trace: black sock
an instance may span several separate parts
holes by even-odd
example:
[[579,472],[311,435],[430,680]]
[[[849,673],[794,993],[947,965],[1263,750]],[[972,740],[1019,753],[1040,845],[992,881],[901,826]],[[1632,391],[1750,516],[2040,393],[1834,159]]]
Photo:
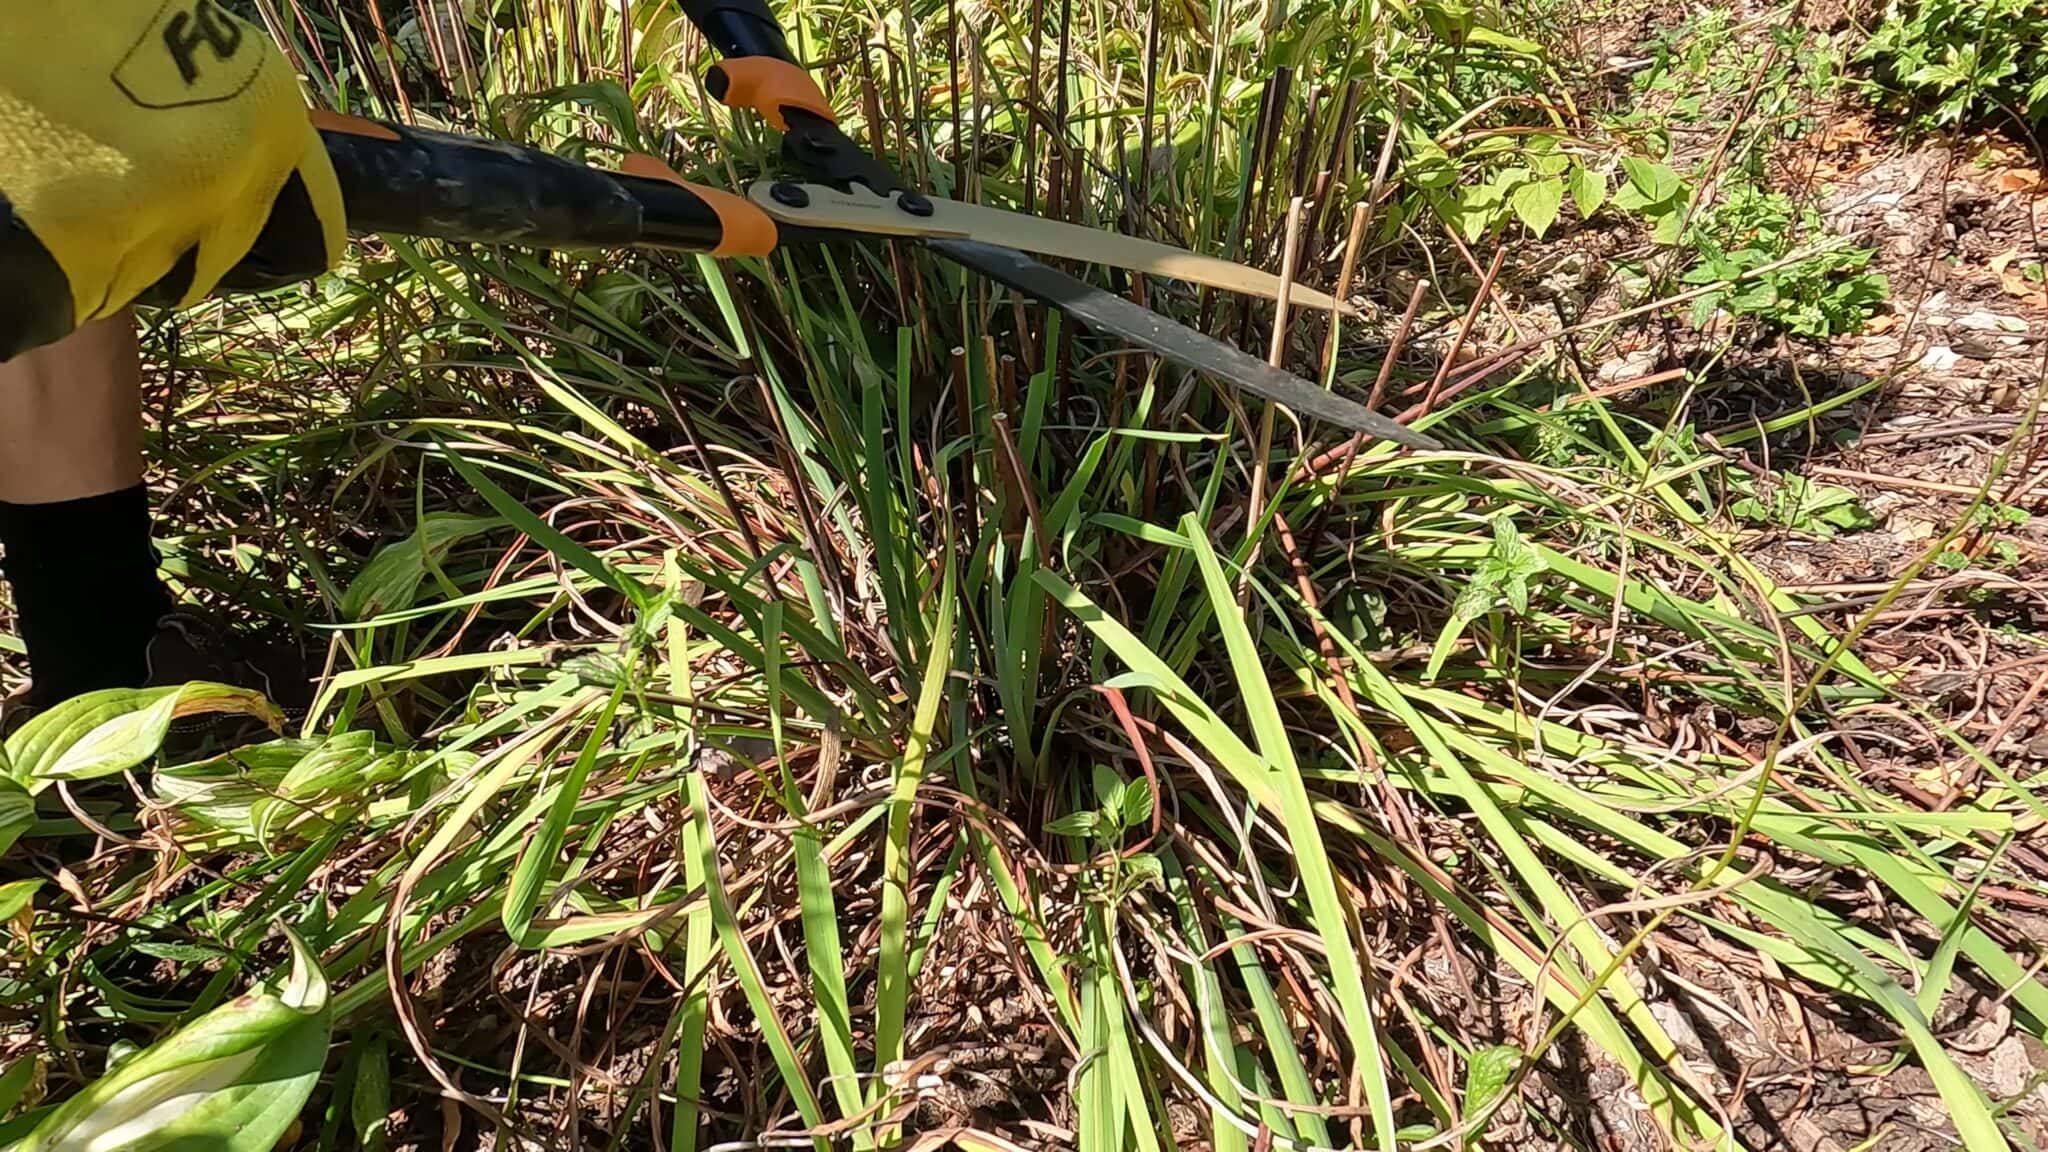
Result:
[[45,505],[0,502],[0,546],[16,609],[18,630],[28,650],[34,701],[46,705],[98,688],[142,686],[147,673],[147,649],[157,621],[173,604],[157,573],[159,560],[152,543],[146,490],[140,484],[126,490]]

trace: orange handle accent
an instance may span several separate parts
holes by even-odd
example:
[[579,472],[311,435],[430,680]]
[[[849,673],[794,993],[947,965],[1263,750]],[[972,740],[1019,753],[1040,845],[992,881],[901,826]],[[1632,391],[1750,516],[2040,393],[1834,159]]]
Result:
[[401,139],[398,133],[388,126],[365,118],[324,109],[309,109],[309,118],[316,129],[391,141],[397,141]]
[[779,237],[775,222],[763,209],[744,198],[727,191],[696,184],[686,180],[654,156],[635,153],[624,158],[620,170],[629,175],[666,181],[685,188],[705,202],[719,219],[721,230],[720,243],[708,253],[715,258],[738,256],[767,256],[776,248]]
[[785,107],[797,108],[836,122],[836,116],[823,92],[809,74],[796,64],[769,56],[749,56],[724,60],[712,67],[706,79],[712,94],[727,106],[752,108],[761,115],[778,131],[788,131],[783,111]]

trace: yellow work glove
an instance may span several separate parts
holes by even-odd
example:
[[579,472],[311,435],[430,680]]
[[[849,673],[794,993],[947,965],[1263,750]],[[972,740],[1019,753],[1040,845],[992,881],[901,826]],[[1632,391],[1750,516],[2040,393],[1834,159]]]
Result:
[[345,237],[341,199],[332,169],[304,106],[292,70],[264,31],[229,14],[212,0],[0,0],[6,18],[0,34],[0,361],[141,300],[168,305],[189,305],[219,287],[262,288],[317,274],[337,259]]

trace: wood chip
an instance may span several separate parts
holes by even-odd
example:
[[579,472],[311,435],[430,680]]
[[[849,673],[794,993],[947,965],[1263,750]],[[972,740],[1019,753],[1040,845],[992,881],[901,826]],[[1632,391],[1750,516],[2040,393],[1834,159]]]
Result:
[[2041,174],[2036,170],[2028,168],[2010,168],[1999,173],[1995,182],[2000,192],[2021,192],[2031,190],[2041,184]]

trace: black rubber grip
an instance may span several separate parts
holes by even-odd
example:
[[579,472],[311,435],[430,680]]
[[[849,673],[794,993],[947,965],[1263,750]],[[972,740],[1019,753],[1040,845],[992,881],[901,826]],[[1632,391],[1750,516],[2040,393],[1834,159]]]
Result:
[[795,63],[781,26],[763,0],[680,0],[686,15],[724,57],[768,56]]
[[724,230],[714,209],[686,188],[672,182],[598,170],[528,147],[425,129],[378,124],[397,138],[323,128],[322,136],[337,176],[350,230],[473,242],[559,248],[651,246],[706,252],[719,244]]

